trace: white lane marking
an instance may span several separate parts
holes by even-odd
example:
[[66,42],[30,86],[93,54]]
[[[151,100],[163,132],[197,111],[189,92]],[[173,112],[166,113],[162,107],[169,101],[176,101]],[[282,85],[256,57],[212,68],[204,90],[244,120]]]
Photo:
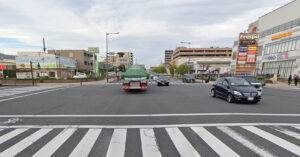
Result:
[[15,99],[25,97],[39,94],[48,92],[53,91],[64,89],[67,89],[65,88],[54,88],[56,89],[47,90],[39,92],[37,92],[25,95],[18,96],[10,98],[5,99],[1,99],[0,102],[2,102]]
[[299,140],[300,140],[300,134],[298,133],[287,129],[279,126],[270,126],[271,128],[275,130],[280,132],[289,136],[291,136]]
[[26,128],[19,128],[21,129],[17,129],[12,131],[5,134],[0,137],[0,144],[1,144],[10,139],[26,131],[27,130],[29,129]]
[[300,130],[300,126],[292,126],[295,128]]
[[181,156],[194,157],[200,157],[200,156],[193,146],[190,143],[178,128],[166,128],[166,130],[168,134],[173,142],[176,148]]
[[137,128],[161,128],[184,127],[207,127],[226,126],[271,126],[275,125],[282,126],[288,126],[299,127],[300,129],[300,124],[298,123],[211,123],[207,124],[176,124],[156,125],[14,125],[4,126],[0,126],[0,129],[15,128],[95,128],[93,129],[102,128],[111,128],[118,129]]
[[96,141],[101,132],[101,129],[89,129],[88,131],[75,148],[69,156],[72,157],[86,157],[88,156]]
[[256,127],[252,126],[241,126],[245,129],[265,139],[285,149],[299,156],[300,156],[300,147],[283,139],[276,136],[260,129]]
[[140,129],[141,142],[142,146],[143,157],[160,157],[162,156],[157,145],[156,138],[153,129]]
[[70,129],[66,129],[59,133],[58,135],[45,145],[37,152],[32,156],[35,157],[49,157],[64,143],[77,129],[72,128]]
[[[296,117],[300,117],[300,114],[280,114],[258,113],[189,113],[183,114],[180,113],[176,114],[125,114],[121,115],[115,114],[91,115],[0,115],[0,118],[13,117],[28,117],[32,118],[37,117],[39,118],[44,117],[68,117],[164,117],[183,116],[269,116]],[[1,99],[0,101],[1,103]]]
[[243,145],[260,156],[266,157],[275,156],[266,150],[260,148],[246,138],[242,136],[242,135],[228,127],[216,127],[220,130]]
[[111,141],[109,145],[108,151],[107,152],[106,157],[123,157],[125,153],[126,140],[127,130],[128,129],[115,129],[113,133]]
[[41,129],[27,137],[21,141],[12,146],[1,153],[0,156],[1,157],[15,156],[16,155],[23,150],[32,144],[45,135],[53,129]]
[[212,134],[204,128],[202,127],[192,127],[192,130],[208,144],[218,155],[223,156],[238,157],[239,155],[235,152],[232,150],[226,145]]

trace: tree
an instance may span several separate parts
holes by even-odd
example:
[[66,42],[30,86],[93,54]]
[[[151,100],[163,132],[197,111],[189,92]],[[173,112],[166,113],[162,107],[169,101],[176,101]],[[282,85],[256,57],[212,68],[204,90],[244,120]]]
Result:
[[181,64],[176,70],[177,73],[183,75],[190,72],[191,71],[191,67],[190,66],[185,64]]
[[126,68],[125,65],[121,65],[118,67],[120,72],[126,72]]
[[176,72],[177,66],[175,64],[171,64],[173,65],[170,65],[169,70],[171,75],[174,76],[175,70]]
[[153,72],[158,73],[167,73],[166,68],[163,66],[159,66],[161,67],[155,67],[153,70]]

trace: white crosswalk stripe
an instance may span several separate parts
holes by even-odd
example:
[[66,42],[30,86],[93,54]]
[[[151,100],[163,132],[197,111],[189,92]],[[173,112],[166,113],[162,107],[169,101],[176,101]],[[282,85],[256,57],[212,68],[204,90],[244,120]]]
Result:
[[243,128],[263,138],[286,149],[287,150],[299,156],[300,156],[300,147],[281,138],[271,134],[256,127],[252,126],[243,126]]
[[108,157],[115,157],[119,156],[120,157],[124,156],[125,150],[126,135],[127,131],[126,129],[115,129],[109,146],[108,151],[106,155]]
[[11,147],[5,150],[4,152],[0,153],[0,157],[5,157],[14,156],[29,146],[40,138],[45,135],[53,129],[41,129],[29,136],[24,139]]
[[[237,130],[233,129],[229,126],[187,127],[195,134],[192,136],[197,136],[203,140],[208,146],[220,156],[247,156],[229,144],[230,140],[238,142],[250,151],[260,156],[276,156],[274,149],[268,150],[260,147],[256,141],[252,141],[247,138],[243,132],[239,132],[242,128],[249,133],[253,133],[256,136],[271,142],[285,150],[300,156],[300,149],[298,145],[294,143],[296,141],[289,141],[261,129],[256,126],[248,125],[243,126],[234,126],[241,128]],[[168,127],[164,129],[163,135],[155,133],[155,128],[139,128],[140,142],[141,146],[140,147],[143,157],[159,157],[164,156],[167,151],[163,151],[165,145],[160,144],[162,136],[170,138],[169,145],[174,145],[178,155],[191,157],[194,156],[208,156],[203,148],[199,147],[195,143],[194,139],[187,137],[191,136],[177,127]],[[36,127],[40,129],[25,137],[25,131],[29,131],[33,128],[18,128],[4,132],[6,129],[0,129],[0,148],[5,146],[8,142],[15,142],[0,153],[0,157],[4,156],[6,157],[18,155],[22,156],[22,152],[28,148],[33,144],[52,131],[59,128],[48,126],[46,127]],[[106,128],[90,127],[85,134],[78,138],[78,142],[73,144],[73,147],[68,147],[70,154],[61,155],[63,156],[80,157],[89,156],[91,151],[95,146],[96,150],[100,146],[97,140],[102,140],[103,136],[100,136]],[[40,149],[33,151],[31,156],[41,156],[45,157],[53,155],[60,148],[65,145],[67,140],[76,136],[81,128],[71,127],[66,127],[56,135],[54,134],[48,137],[47,142],[44,142]],[[107,144],[107,149],[103,153],[107,156],[124,156],[126,151],[127,146],[126,145],[131,143],[126,142],[130,136],[127,137],[127,128],[114,128],[110,139]],[[278,131],[294,138],[295,140],[299,140],[299,133],[296,132],[286,127],[276,126],[265,126],[275,131]],[[229,136],[231,139],[224,140],[218,138],[214,132],[210,131],[208,127],[217,129]],[[299,129],[299,126],[290,126]],[[18,136],[18,141],[16,141],[16,136]]]
[[72,128],[70,129],[66,129],[64,130],[58,135],[43,147],[36,153],[32,156],[35,157],[39,157],[44,156],[42,157],[51,156],[67,139],[78,129]]
[[3,97],[7,97],[20,94],[28,93],[38,91],[51,89],[58,88],[58,86],[36,86],[34,87],[29,87],[13,88],[9,88],[1,90],[0,91],[0,98]]

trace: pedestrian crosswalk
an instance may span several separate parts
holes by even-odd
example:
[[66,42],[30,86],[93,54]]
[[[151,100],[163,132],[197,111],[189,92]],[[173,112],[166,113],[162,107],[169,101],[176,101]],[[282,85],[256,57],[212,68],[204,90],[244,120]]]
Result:
[[[300,125],[291,124],[282,126],[272,125],[246,125],[238,126],[234,125],[202,126],[178,127],[171,127],[153,128],[149,127],[141,128],[120,128],[94,127],[67,126],[63,127],[51,126],[39,126],[27,128],[26,126],[15,127],[0,126],[0,157],[21,156],[32,156],[36,157],[55,156],[69,156],[73,157],[96,156],[106,156],[110,157],[127,156],[142,156],[146,157],[177,156],[189,157],[212,156],[228,156],[232,157],[237,156],[300,156]],[[64,151],[59,151],[62,147]]]
[[11,88],[7,88],[7,87],[0,90],[0,98],[3,97],[7,97],[11,96],[16,95],[27,93],[38,91],[47,90],[51,89],[58,88],[58,86],[32,86],[34,87],[30,86],[32,87],[23,87]]
[[[190,83],[176,82],[170,82],[169,85],[183,85],[190,86],[205,85],[207,84],[199,83]],[[100,84],[102,85],[106,85],[111,86],[115,85],[119,86],[122,85],[122,82],[115,82],[113,83]],[[155,85],[156,87],[157,83],[155,82],[148,82],[148,85],[152,86],[150,85]]]

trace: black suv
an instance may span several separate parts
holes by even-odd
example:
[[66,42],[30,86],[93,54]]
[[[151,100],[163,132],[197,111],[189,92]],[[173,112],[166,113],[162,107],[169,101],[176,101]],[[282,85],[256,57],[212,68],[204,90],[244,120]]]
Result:
[[256,103],[260,101],[261,97],[261,93],[258,92],[256,88],[252,86],[249,82],[242,78],[224,77],[225,78],[220,78],[214,83],[212,88],[211,91],[211,96],[214,97],[218,96],[224,98],[226,98],[229,103],[236,102],[234,101],[249,102]]
[[194,75],[190,74],[185,74],[183,77],[182,81],[188,83],[195,83],[196,81],[196,79]]

